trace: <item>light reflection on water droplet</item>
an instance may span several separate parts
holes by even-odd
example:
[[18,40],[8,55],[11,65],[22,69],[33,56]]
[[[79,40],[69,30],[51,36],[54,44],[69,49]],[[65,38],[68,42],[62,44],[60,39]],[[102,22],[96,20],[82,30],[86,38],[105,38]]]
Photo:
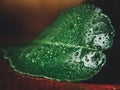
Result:
[[33,58],[32,60],[33,64],[35,61]]

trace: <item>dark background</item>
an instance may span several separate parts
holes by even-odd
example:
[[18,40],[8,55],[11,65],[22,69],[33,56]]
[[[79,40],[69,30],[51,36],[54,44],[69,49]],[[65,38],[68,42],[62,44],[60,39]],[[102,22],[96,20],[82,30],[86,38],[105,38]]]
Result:
[[[97,75],[90,79],[84,82],[95,83],[107,83],[120,84],[120,5],[119,0],[99,0],[92,3],[99,7],[103,9],[103,12],[107,14],[111,20],[112,23],[115,29],[116,33],[114,40],[114,42],[113,47],[106,51],[105,52],[107,56],[107,60],[106,64],[101,71]],[[25,43],[28,39],[28,37],[30,41],[31,40],[37,32],[35,34],[34,32],[32,37],[31,38],[32,33],[27,32],[23,31],[21,31],[22,25],[21,18],[19,18],[15,15],[10,14],[10,15],[5,12],[4,13],[1,9],[0,18],[0,44],[1,48],[2,46],[11,44],[11,42],[13,42],[20,43],[25,41]],[[2,58],[2,54],[0,57]],[[51,18],[50,20],[52,20]],[[22,38],[21,36],[22,34]]]

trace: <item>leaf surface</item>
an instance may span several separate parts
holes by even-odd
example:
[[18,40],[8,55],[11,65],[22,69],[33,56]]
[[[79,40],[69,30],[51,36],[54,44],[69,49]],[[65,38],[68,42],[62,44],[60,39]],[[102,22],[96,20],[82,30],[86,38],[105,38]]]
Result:
[[102,51],[107,49],[111,47],[113,43],[114,31],[113,27],[111,24],[110,20],[106,15],[102,13],[102,10],[98,8],[93,5],[87,4],[82,4],[84,5],[77,6],[69,9],[60,14],[60,15],[53,23],[53,24],[46,28],[43,32],[38,35],[36,39],[25,45],[11,47],[4,50],[5,54],[4,57],[9,59],[10,64],[14,69],[14,70],[23,74],[34,76],[47,78],[62,81],[78,81],[85,80],[92,77],[93,76],[100,71],[102,67],[105,63],[106,61],[106,57],[103,53]]

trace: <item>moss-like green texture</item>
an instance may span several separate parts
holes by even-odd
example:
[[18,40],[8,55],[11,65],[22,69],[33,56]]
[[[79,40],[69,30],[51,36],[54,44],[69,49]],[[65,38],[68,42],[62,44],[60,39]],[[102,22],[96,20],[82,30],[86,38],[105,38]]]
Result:
[[10,64],[14,69],[14,70],[23,74],[34,76],[47,78],[62,81],[78,81],[85,80],[93,76],[98,72],[100,71],[106,60],[106,56],[102,53],[103,50],[107,50],[113,44],[114,30],[109,19],[106,15],[102,13],[101,9],[98,8],[93,5],[87,4],[82,4],[84,5],[77,6],[69,9],[60,14],[60,15],[53,23],[53,24],[46,28],[43,32],[39,34],[37,38],[32,41],[31,43],[24,45],[10,47],[3,50],[5,53],[4,57],[9,59]]

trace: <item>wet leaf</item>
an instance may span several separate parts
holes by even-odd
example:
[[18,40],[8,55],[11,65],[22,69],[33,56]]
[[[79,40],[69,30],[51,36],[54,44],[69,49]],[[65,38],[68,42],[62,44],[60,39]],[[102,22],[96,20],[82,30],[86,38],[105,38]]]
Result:
[[111,47],[113,43],[114,31],[113,27],[110,20],[106,15],[102,13],[102,10],[97,7],[93,5],[87,4],[82,4],[84,5],[77,6],[69,9],[60,14],[60,15],[53,23],[53,24],[46,28],[43,32],[38,35],[36,39],[25,45],[15,46],[7,48],[3,50],[5,53],[4,57],[8,59],[12,68],[16,71],[20,73],[25,74],[32,76],[42,77],[61,81],[78,81],[85,80],[92,77],[101,70],[106,61],[106,57],[103,53],[102,51],[107,49]]

